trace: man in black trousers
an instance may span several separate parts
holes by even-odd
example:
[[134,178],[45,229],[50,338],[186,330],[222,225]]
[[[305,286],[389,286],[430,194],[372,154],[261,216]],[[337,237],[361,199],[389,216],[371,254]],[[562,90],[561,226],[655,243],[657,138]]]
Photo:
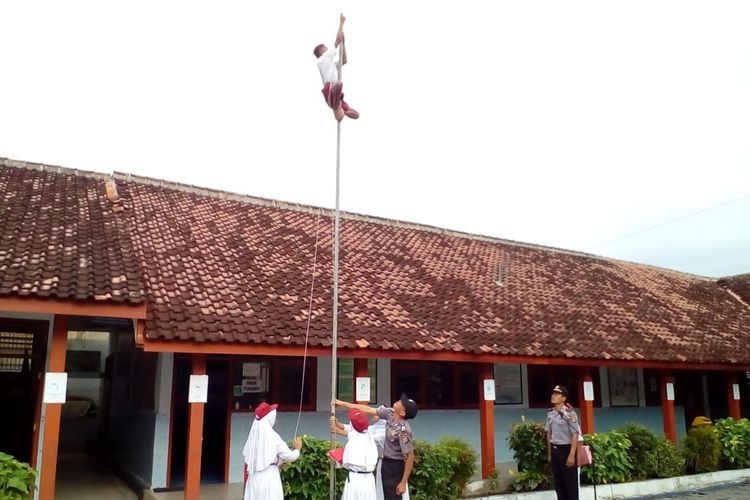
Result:
[[577,458],[577,453],[580,431],[577,415],[572,407],[567,402],[568,389],[557,384],[552,391],[551,402],[553,406],[548,412],[545,427],[547,435],[548,455],[548,460],[551,464],[555,489],[558,500],[579,500],[579,482]]

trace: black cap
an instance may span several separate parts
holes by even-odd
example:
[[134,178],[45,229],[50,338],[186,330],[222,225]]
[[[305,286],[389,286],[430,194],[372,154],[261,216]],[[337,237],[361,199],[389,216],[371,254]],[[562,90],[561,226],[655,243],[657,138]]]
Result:
[[558,393],[567,398],[568,394],[568,391],[566,387],[560,385],[556,385],[553,389],[552,392],[554,393]]
[[400,400],[404,408],[405,414],[405,419],[414,419],[418,412],[418,408],[416,402],[413,400],[408,398],[408,397],[405,393],[401,395]]

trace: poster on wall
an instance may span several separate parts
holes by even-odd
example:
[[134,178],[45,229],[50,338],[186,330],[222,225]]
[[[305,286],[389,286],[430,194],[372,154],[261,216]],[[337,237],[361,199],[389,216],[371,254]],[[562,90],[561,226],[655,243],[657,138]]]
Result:
[[206,403],[208,395],[207,393],[208,389],[208,375],[194,375],[190,374],[188,401],[190,403]]
[[365,402],[369,403],[371,400],[371,396],[370,392],[371,384],[369,377],[356,377],[356,402]]
[[639,406],[638,383],[637,370],[629,368],[611,368],[609,371],[609,378],[611,406]]
[[484,391],[484,401],[495,401],[496,397],[496,390],[495,392],[496,385],[494,379],[484,379],[483,383]]
[[494,370],[495,392],[495,404],[523,404],[521,364],[494,364]]
[[67,380],[68,374],[64,372],[48,372],[45,376],[43,398],[43,402],[47,404],[61,403],[65,403],[66,401]]
[[268,392],[268,367],[267,363],[257,362],[248,362],[242,364],[242,376],[243,376],[241,385],[243,394]]
[[583,384],[584,400],[587,401],[594,401],[595,398],[594,393],[594,386],[592,381],[584,381]]

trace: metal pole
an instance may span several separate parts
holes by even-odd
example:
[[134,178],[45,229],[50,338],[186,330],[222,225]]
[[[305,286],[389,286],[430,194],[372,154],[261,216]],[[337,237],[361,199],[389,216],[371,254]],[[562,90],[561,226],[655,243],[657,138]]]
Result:
[[[337,394],[337,339],[338,305],[339,251],[340,219],[339,215],[340,173],[341,127],[341,121],[337,121],[336,176],[335,201],[334,230],[333,281],[333,303],[332,348],[331,371],[331,390],[332,394],[331,403],[331,417],[335,416],[335,401]],[[335,500],[336,472],[336,466],[334,462],[331,462],[330,470],[329,495],[330,500]],[[339,56],[338,71],[338,76],[340,82],[343,51],[343,40]],[[336,445],[336,435],[332,429],[331,436],[331,448],[333,449]]]

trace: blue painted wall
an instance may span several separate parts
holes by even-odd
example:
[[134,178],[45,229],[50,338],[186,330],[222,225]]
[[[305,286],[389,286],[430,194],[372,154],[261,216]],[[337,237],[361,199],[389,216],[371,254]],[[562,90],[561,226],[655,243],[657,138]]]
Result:
[[[471,443],[478,452],[480,448],[479,410],[423,410],[412,424],[415,439],[419,439],[434,442],[444,435],[459,437]],[[661,407],[637,408],[595,408],[595,419],[597,431],[604,432],[630,422],[636,422],[645,425],[658,434],[662,435]],[[500,463],[513,461],[513,455],[507,444],[507,439],[512,425],[521,421],[523,415],[527,420],[543,422],[546,415],[546,409],[511,409],[495,408],[495,445],[496,461]],[[231,445],[230,452],[230,482],[242,481],[243,467],[242,452],[251,424],[251,414],[241,414],[237,413],[232,415]],[[328,414],[324,412],[306,412],[302,415],[299,432],[323,439],[329,439],[328,422]],[[277,420],[276,429],[285,440],[289,441],[293,436],[297,413],[280,413]],[[682,407],[676,407],[676,414],[678,438],[685,434],[684,411]]]

